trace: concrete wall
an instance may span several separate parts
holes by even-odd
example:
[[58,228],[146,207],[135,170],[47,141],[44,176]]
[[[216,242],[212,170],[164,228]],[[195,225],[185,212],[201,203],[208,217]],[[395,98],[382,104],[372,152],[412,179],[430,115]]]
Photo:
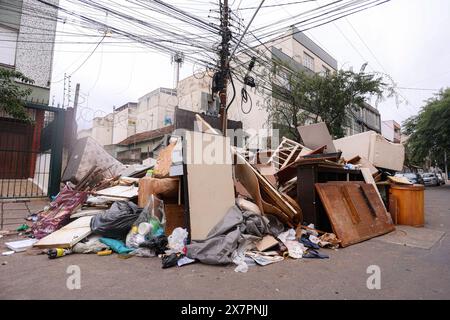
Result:
[[113,113],[113,123],[112,140],[112,144],[116,144],[122,141],[128,137],[136,133],[136,108],[127,108]]
[[160,88],[145,95],[138,100],[138,105],[136,111],[136,133],[139,133],[160,128],[166,126],[168,121],[173,123],[174,110],[178,103],[176,92]]
[[93,119],[92,136],[99,144],[103,146],[112,144],[113,132],[113,128],[114,118],[113,114],[109,114],[108,116],[95,118]]
[[89,136],[92,136],[92,128],[88,129],[84,129],[77,132],[77,139],[81,139]]
[[384,137],[388,140],[395,143],[400,143],[401,141],[401,126],[396,121],[392,120],[381,121],[381,132],[383,136]]

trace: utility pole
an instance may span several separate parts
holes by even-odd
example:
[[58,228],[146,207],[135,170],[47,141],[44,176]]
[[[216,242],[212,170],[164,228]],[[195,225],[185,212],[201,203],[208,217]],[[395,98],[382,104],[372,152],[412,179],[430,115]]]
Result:
[[229,27],[229,11],[228,0],[223,0],[223,5],[221,4],[220,13],[221,11],[221,34],[222,38],[220,54],[220,68],[221,90],[219,91],[220,105],[219,116],[223,135],[226,136],[227,124],[227,88],[229,72],[229,43],[231,37]]
[[76,118],[78,104],[80,89],[80,85],[78,82],[76,85],[74,101],[73,107],[74,109],[75,116]]
[[445,173],[445,179],[447,182],[448,178],[448,173],[447,158],[447,153],[445,149],[444,153],[444,157]]

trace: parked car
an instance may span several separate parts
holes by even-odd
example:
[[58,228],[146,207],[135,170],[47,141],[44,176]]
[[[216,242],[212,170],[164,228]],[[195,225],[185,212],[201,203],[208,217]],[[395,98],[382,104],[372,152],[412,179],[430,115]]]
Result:
[[424,183],[422,178],[419,174],[415,173],[404,173],[403,176],[408,179],[411,183],[416,184],[422,184]]
[[425,186],[440,186],[438,178],[435,173],[427,172],[429,173],[426,173],[422,174],[423,182]]

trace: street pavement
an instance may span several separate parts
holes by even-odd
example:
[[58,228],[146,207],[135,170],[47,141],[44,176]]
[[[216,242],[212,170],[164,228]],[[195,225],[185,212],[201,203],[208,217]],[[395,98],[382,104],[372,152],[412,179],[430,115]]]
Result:
[[[425,192],[425,228],[446,232],[430,249],[424,249],[389,243],[373,239],[342,249],[320,251],[329,255],[330,259],[311,259],[289,260],[263,267],[250,267],[248,273],[236,273],[233,266],[210,266],[197,263],[178,268],[162,269],[160,258],[138,258],[122,259],[115,255],[102,257],[88,254],[75,254],[52,260],[43,255],[36,256],[20,253],[9,256],[0,256],[0,271],[0,299],[224,299],[450,299],[450,185],[427,188]],[[78,266],[80,270],[80,289],[68,290],[67,283],[71,266]],[[372,274],[367,272],[369,266],[380,267],[380,288],[369,289],[366,283]],[[15,238],[10,236],[0,239],[0,253],[8,249],[2,244]],[[15,210],[14,217],[26,217],[27,210]],[[20,225],[20,219],[8,220],[9,226]],[[5,213],[10,219],[13,215],[10,211]],[[19,208],[21,204],[15,204],[15,209]]]

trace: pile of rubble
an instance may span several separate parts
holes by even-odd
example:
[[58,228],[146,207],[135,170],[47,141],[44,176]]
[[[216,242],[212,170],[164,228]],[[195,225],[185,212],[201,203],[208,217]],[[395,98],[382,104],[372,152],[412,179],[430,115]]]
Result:
[[123,257],[160,257],[164,268],[198,262],[209,264],[236,264],[235,271],[246,272],[249,266],[276,263],[285,259],[328,258],[322,248],[334,249],[347,246],[392,231],[397,218],[398,204],[389,199],[389,185],[410,183],[393,177],[393,173],[403,166],[404,151],[401,145],[390,144],[373,131],[333,141],[324,123],[298,128],[304,145],[283,137],[277,149],[253,153],[243,152],[197,115],[198,130],[171,136],[168,144],[149,165],[126,167],[97,147],[83,141],[70,158],[64,175],[65,185],[47,208],[27,218],[34,223],[26,234],[30,239],[5,244],[16,251],[29,250],[44,252],[52,259],[75,253],[106,255],[116,253]]

